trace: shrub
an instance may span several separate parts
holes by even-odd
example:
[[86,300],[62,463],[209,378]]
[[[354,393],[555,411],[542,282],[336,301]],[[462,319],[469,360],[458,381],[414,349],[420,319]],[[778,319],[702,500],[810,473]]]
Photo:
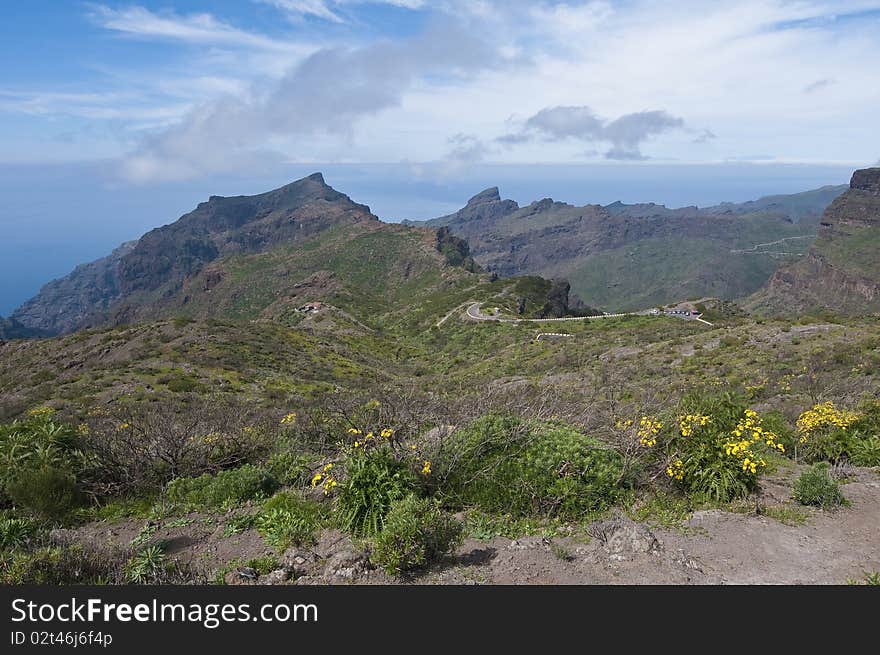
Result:
[[481,417],[467,427],[457,431],[442,444],[435,469],[441,494],[452,504],[458,506],[472,505],[491,513],[509,513],[515,516],[546,515],[575,518],[585,513],[603,509],[615,501],[626,484],[622,455],[611,448],[564,425],[523,421],[512,416],[493,416]]
[[140,494],[159,491],[174,478],[193,477],[237,467],[260,460],[271,447],[270,431],[265,429],[251,407],[239,405],[223,398],[189,397],[172,397],[160,403],[133,403],[121,402],[110,407],[96,407],[89,412],[87,425],[82,426],[81,440],[88,452],[94,455],[94,464],[87,472],[87,483],[104,495]]
[[833,463],[848,461],[857,466],[880,466],[880,402],[872,400],[861,404],[859,412],[838,408],[831,402],[820,403],[802,413],[797,421],[798,431],[798,446],[800,454],[806,462],[827,461]]
[[831,475],[829,463],[821,462],[814,465],[806,471],[795,481],[793,489],[793,499],[802,504],[826,508],[839,506],[847,502],[840,489],[839,484]]
[[773,451],[784,452],[785,448],[774,431],[765,425],[762,417],[749,408],[741,397],[731,392],[723,392],[712,397],[698,392],[684,397],[678,415],[662,421],[653,417],[643,417],[639,429],[640,443],[653,454],[668,478],[696,497],[721,502],[743,497],[756,488],[762,471],[767,467],[766,455]]
[[294,453],[290,451],[277,452],[269,458],[265,465],[266,470],[283,486],[304,487],[308,482],[310,475],[309,460],[307,456]]
[[797,421],[799,455],[807,462],[829,461],[835,463],[843,459],[848,459],[853,446],[854,438],[850,427],[859,420],[859,414],[836,407],[831,401],[818,404],[802,413]]
[[344,461],[345,479],[337,486],[336,509],[341,526],[355,536],[370,536],[378,534],[383,528],[385,518],[394,502],[405,497],[417,488],[418,482],[414,474],[407,464],[396,459],[389,447],[383,447],[370,450],[355,450],[350,452]]
[[168,390],[174,393],[187,393],[201,390],[203,388],[198,380],[191,376],[186,375],[182,375],[171,379],[167,383]]
[[37,526],[31,519],[6,515],[0,516],[0,550],[10,550],[24,548],[38,532]]
[[75,508],[81,504],[81,497],[74,475],[66,470],[50,466],[45,466],[38,469],[24,469],[7,485],[6,492],[15,505],[45,519],[54,521],[63,519]]
[[880,437],[875,436],[864,438],[854,439],[850,451],[851,463],[857,466],[874,467],[880,466]]
[[411,495],[395,502],[386,516],[383,529],[376,538],[370,558],[390,574],[400,574],[420,568],[438,560],[443,556],[453,550],[461,541],[462,525],[446,513],[433,501]]
[[264,498],[278,489],[279,484],[271,475],[261,468],[248,464],[236,469],[222,471],[214,475],[206,474],[193,478],[177,478],[169,483],[166,494],[171,501],[178,502],[197,508],[225,508],[249,500]]
[[144,548],[128,560],[125,565],[125,573],[127,581],[137,584],[146,584],[159,581],[167,568],[168,562],[164,551],[160,545],[153,545]]
[[121,582],[123,577],[119,575],[120,562],[112,555],[103,554],[77,546],[39,548],[32,551],[7,551],[0,554],[0,584],[11,585],[33,584],[42,585],[93,584]]
[[30,411],[24,419],[0,425],[0,491],[16,504],[45,518],[54,519],[60,518],[77,505],[80,499],[77,489],[76,476],[82,469],[86,459],[78,447],[77,435],[71,427],[56,421],[54,410],[42,407]]
[[282,551],[292,545],[312,543],[316,540],[316,533],[323,523],[325,516],[324,508],[319,503],[307,499],[295,492],[284,492],[276,495],[264,503],[262,510],[255,517],[254,524],[268,545],[278,550]]

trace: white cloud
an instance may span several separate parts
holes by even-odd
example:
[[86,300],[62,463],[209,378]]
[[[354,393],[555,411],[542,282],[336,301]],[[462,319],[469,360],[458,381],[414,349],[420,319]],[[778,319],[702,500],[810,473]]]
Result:
[[350,5],[389,5],[413,10],[423,8],[427,3],[423,0],[254,0],[260,3],[272,5],[286,13],[292,18],[297,19],[304,17],[311,17],[337,23],[345,22],[345,18],[333,9]]
[[[424,78],[464,80],[478,71],[502,67],[506,63],[488,44],[461,30],[454,23],[439,25],[414,40],[395,42],[380,42],[359,48],[328,48],[314,53],[267,89],[255,88],[241,96],[223,96],[193,109],[180,123],[146,138],[139,149],[128,160],[126,171],[130,177],[141,180],[157,177],[186,177],[236,168],[244,161],[250,162],[255,154],[264,158],[269,142],[284,145],[291,138],[331,135],[350,142],[357,121],[401,104],[404,95]],[[284,156],[278,151],[276,158],[280,161]]]
[[661,110],[645,111],[627,114],[613,120],[606,120],[599,117],[588,106],[557,106],[543,109],[526,120],[521,130],[498,138],[499,142],[508,145],[524,143],[534,138],[540,138],[550,141],[573,139],[589,142],[608,142],[612,146],[605,154],[606,159],[627,160],[640,160],[645,158],[640,149],[642,143],[650,137],[684,126],[684,120]]
[[[145,178],[152,174],[195,175],[252,163],[253,152],[267,160],[460,162],[464,166],[470,158],[512,163],[580,161],[608,156],[686,161],[723,161],[767,152],[778,160],[873,161],[880,146],[880,133],[872,129],[879,104],[880,18],[880,0],[730,0],[720,4],[696,0],[662,3],[654,1],[404,0],[264,0],[309,27],[277,21],[295,37],[246,29],[221,14],[152,11],[139,6],[89,5],[93,22],[117,35],[162,43],[162,66],[146,61],[106,61],[99,81],[46,89],[6,88],[0,94],[0,110],[51,120],[64,115],[92,121],[128,121],[128,130],[153,129],[129,157],[130,169]],[[390,26],[370,21],[369,4],[397,5],[453,20],[441,38],[433,31],[403,38]],[[555,128],[545,109],[582,108]]]
[[206,13],[181,15],[170,12],[158,14],[140,6],[133,6],[122,9],[116,9],[102,5],[92,5],[90,15],[95,22],[107,29],[134,37],[169,40],[204,45],[217,45],[283,51],[291,49],[291,44],[262,35],[239,29],[225,23]]

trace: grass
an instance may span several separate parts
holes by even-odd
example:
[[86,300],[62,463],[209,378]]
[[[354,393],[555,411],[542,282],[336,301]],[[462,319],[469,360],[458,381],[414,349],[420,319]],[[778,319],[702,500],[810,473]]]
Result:
[[783,504],[779,505],[775,505],[764,508],[763,514],[785,525],[792,526],[799,526],[807,524],[811,516],[810,512],[804,508],[788,504]]
[[628,507],[627,513],[634,521],[646,523],[653,527],[662,527],[684,531],[685,523],[690,517],[693,510],[692,504],[687,498],[668,492],[654,492],[648,494]]

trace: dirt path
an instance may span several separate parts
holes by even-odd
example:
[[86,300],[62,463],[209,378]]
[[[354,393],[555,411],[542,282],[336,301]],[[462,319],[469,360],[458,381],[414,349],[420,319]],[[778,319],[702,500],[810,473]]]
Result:
[[768,517],[715,510],[696,512],[681,529],[648,528],[622,517],[615,529],[584,544],[562,536],[553,538],[528,537],[517,540],[496,539],[489,542],[467,541],[459,553],[459,565],[435,575],[431,582],[448,583],[531,584],[843,584],[850,580],[861,580],[866,573],[880,571],[880,476],[871,471],[862,471],[857,480],[844,486],[844,493],[853,505],[831,512],[813,510],[806,525],[790,526]]
[[[335,530],[323,530],[316,545],[274,554],[284,569],[260,577],[256,583],[342,584],[688,584],[842,584],[880,570],[880,475],[876,470],[858,469],[853,480],[842,487],[851,505],[835,511],[809,510],[805,525],[786,525],[768,516],[717,510],[697,511],[678,529],[653,527],[633,521],[621,513],[588,527],[588,540],[564,530],[554,537],[529,536],[516,539],[466,540],[456,553],[432,570],[409,580],[394,579],[369,566],[367,555],[345,535]],[[273,554],[253,529],[230,537],[223,528],[228,516],[190,514],[182,520],[158,522],[153,538],[165,540],[170,555],[203,571],[209,579],[235,559],[241,562]],[[128,520],[114,523],[99,522],[64,532],[64,541],[125,548],[147,522]],[[787,504],[791,478],[800,471],[793,470],[767,483],[760,503],[769,507]],[[231,571],[226,580],[234,584],[253,584],[254,578]]]

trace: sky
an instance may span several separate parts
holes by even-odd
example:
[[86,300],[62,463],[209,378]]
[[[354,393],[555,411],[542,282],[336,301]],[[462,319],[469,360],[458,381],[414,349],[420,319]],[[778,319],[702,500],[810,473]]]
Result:
[[5,314],[51,279],[154,226],[170,222],[208,196],[259,192],[320,169],[334,186],[388,219],[425,218],[454,209],[483,187],[496,185],[520,203],[551,195],[570,202],[653,201],[676,205],[710,204],[845,182],[853,169],[877,163],[880,153],[876,116],[880,101],[880,0],[791,0],[529,2],[522,0],[146,0],[138,2],[9,0],[0,7],[0,258],[0,314]]

